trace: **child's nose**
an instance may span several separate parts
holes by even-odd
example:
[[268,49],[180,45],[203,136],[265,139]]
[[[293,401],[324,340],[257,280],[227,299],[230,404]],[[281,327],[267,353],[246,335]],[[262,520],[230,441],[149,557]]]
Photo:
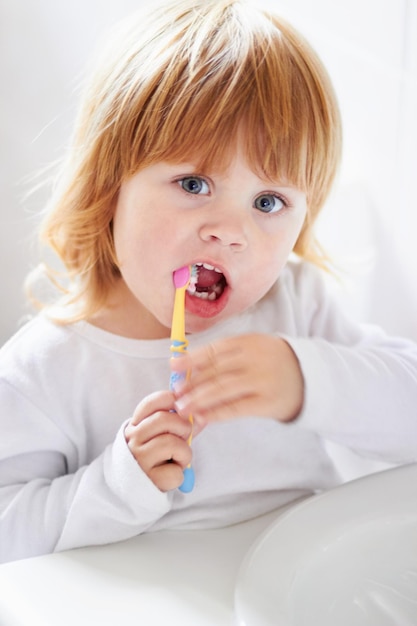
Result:
[[248,229],[246,222],[245,216],[242,211],[231,210],[227,207],[219,208],[211,212],[208,218],[199,230],[199,235],[203,241],[217,243],[222,246],[229,247],[236,251],[242,251],[247,247],[248,243],[247,235]]

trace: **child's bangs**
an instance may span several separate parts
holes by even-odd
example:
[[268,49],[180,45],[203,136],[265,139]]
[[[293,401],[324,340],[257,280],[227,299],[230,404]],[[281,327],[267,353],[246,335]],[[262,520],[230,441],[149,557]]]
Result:
[[152,151],[145,160],[157,161],[186,162],[193,164],[201,173],[225,171],[238,151],[242,150],[250,168],[262,178],[289,183],[304,190],[307,184],[306,177],[302,164],[306,162],[307,139],[290,130],[297,127],[290,119],[289,128],[279,123],[280,113],[277,109],[277,116],[273,121],[273,127],[268,125],[266,113],[255,92],[251,93],[250,102],[244,97],[239,99],[241,94],[238,88],[236,95],[232,92],[226,95],[222,104],[211,96],[197,106],[191,101],[186,117],[173,128],[168,119],[155,138]]
[[173,63],[162,68],[157,83],[146,103],[140,102],[141,113],[137,116],[134,131],[134,144],[126,147],[124,154],[130,154],[129,174],[151,163],[162,160],[191,162],[204,170],[220,170],[226,167],[238,143],[244,147],[249,165],[255,171],[272,180],[283,180],[306,191],[328,166],[329,146],[322,144],[324,135],[331,145],[329,134],[331,106],[325,99],[321,76],[315,75],[305,62],[306,51],[301,49],[299,37],[281,29],[268,19],[260,22],[258,13],[258,24],[241,24],[237,18],[226,23],[214,24],[212,31],[198,37],[198,50],[177,36]]

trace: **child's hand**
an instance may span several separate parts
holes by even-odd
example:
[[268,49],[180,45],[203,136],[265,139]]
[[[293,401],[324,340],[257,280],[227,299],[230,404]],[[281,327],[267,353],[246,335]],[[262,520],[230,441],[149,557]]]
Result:
[[190,368],[191,378],[176,393],[176,407],[179,413],[185,415],[190,412],[201,422],[211,422],[252,415],[271,417],[284,422],[294,419],[300,412],[303,402],[303,378],[297,358],[288,343],[283,339],[263,334],[250,334],[217,341],[205,347],[189,352],[183,357],[173,360],[172,369],[179,371]]
[[[184,468],[191,462],[192,452],[187,440],[191,432],[192,427],[189,421],[174,411],[174,394],[170,391],[161,391],[144,398],[138,405],[131,420],[125,430],[125,436],[129,449],[139,465],[158,488],[164,492],[174,489],[180,486],[184,480],[183,473]],[[194,428],[193,435],[197,434],[198,428]]]

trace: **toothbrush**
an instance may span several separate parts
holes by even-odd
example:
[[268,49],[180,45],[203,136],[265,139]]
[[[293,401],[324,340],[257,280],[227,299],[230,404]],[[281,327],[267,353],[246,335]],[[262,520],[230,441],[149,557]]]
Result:
[[[195,285],[196,277],[195,272],[191,266],[185,266],[173,272],[173,281],[176,289],[174,303],[171,331],[171,348],[172,358],[176,358],[184,354],[187,349],[188,343],[185,334],[185,293],[188,287]],[[184,470],[184,481],[178,489],[184,493],[189,493],[194,488],[194,470],[189,464]],[[170,380],[170,389],[174,391],[176,383],[185,379],[189,376],[189,372],[181,372],[183,373],[172,372]],[[187,441],[188,445],[191,445],[192,439],[192,432]],[[190,423],[193,424],[193,418],[190,413],[189,418]]]

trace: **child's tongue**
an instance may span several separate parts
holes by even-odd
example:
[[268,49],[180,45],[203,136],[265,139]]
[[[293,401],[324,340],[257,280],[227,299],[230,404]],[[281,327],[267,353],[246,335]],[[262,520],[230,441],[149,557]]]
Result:
[[208,288],[213,286],[218,283],[222,275],[213,270],[208,269],[204,267],[199,267],[198,273],[197,286],[200,288]]

